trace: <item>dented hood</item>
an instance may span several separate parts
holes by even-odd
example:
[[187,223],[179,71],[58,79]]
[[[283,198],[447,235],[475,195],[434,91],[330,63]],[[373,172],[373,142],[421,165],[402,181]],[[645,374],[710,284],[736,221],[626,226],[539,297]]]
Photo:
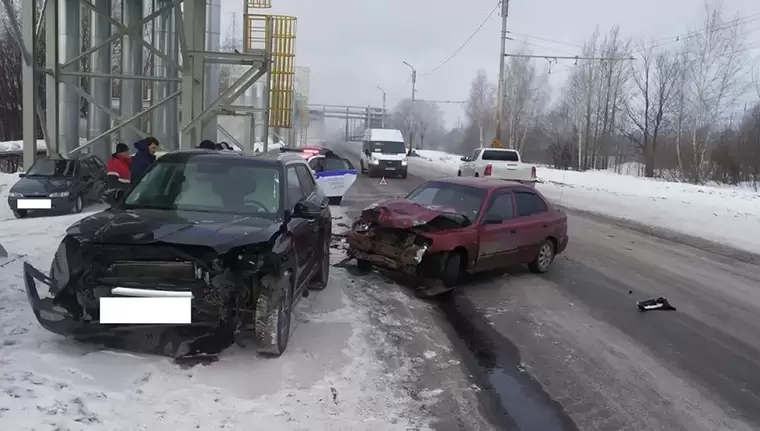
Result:
[[236,246],[266,242],[279,230],[281,222],[263,218],[231,214],[207,213],[184,211],[171,211],[146,209],[128,210],[110,209],[92,215],[81,220],[68,228],[67,234],[76,238],[81,242],[113,243],[118,244],[147,244],[160,242],[177,244],[209,246],[219,253],[223,253]]
[[376,202],[365,209],[362,213],[362,217],[366,220],[374,222],[382,226],[387,227],[404,229],[427,224],[441,217],[443,217],[461,226],[465,226],[471,224],[466,216],[458,213],[453,208],[441,206],[423,205],[404,199],[388,199]]

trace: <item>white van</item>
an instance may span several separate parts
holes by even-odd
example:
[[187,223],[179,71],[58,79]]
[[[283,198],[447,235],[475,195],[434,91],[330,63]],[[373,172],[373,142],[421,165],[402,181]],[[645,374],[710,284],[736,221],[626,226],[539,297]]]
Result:
[[407,167],[406,147],[403,136],[400,130],[396,129],[371,129],[366,130],[363,136],[362,143],[361,173],[368,173],[370,177],[381,175],[386,176],[399,176],[403,178],[407,177]]

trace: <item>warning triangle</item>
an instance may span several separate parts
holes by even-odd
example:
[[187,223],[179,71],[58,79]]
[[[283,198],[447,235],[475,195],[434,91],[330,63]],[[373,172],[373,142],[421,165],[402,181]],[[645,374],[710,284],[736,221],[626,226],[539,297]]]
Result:
[[388,184],[385,178],[386,177],[382,177],[378,184],[379,185],[386,185]]

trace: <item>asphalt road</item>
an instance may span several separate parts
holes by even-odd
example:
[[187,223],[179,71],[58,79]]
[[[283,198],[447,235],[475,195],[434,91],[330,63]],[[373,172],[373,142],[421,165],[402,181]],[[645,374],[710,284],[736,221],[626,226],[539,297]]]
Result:
[[[668,240],[656,238],[601,217],[570,212],[569,217],[570,245],[549,273],[539,276],[517,270],[498,276],[482,277],[464,286],[451,302],[438,304],[442,327],[453,339],[476,382],[490,384],[490,401],[480,397],[489,418],[502,413],[523,431],[561,429],[601,430],[670,430],[699,431],[760,429],[760,267],[679,243],[675,234]],[[408,179],[388,179],[388,185],[377,185],[378,180],[360,177],[343,201],[356,212],[381,197],[402,196],[435,174],[411,170]],[[678,310],[638,312],[636,300],[666,297]],[[344,143],[333,146],[339,153],[357,159],[356,143]]]

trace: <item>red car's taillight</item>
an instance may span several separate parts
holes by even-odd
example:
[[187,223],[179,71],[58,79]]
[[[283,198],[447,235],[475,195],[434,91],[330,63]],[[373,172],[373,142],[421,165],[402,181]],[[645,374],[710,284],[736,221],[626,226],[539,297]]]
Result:
[[491,176],[492,174],[492,166],[491,164],[487,164],[484,170],[484,176]]
[[534,165],[532,168],[531,166],[531,178],[534,179],[537,177],[536,168]]

